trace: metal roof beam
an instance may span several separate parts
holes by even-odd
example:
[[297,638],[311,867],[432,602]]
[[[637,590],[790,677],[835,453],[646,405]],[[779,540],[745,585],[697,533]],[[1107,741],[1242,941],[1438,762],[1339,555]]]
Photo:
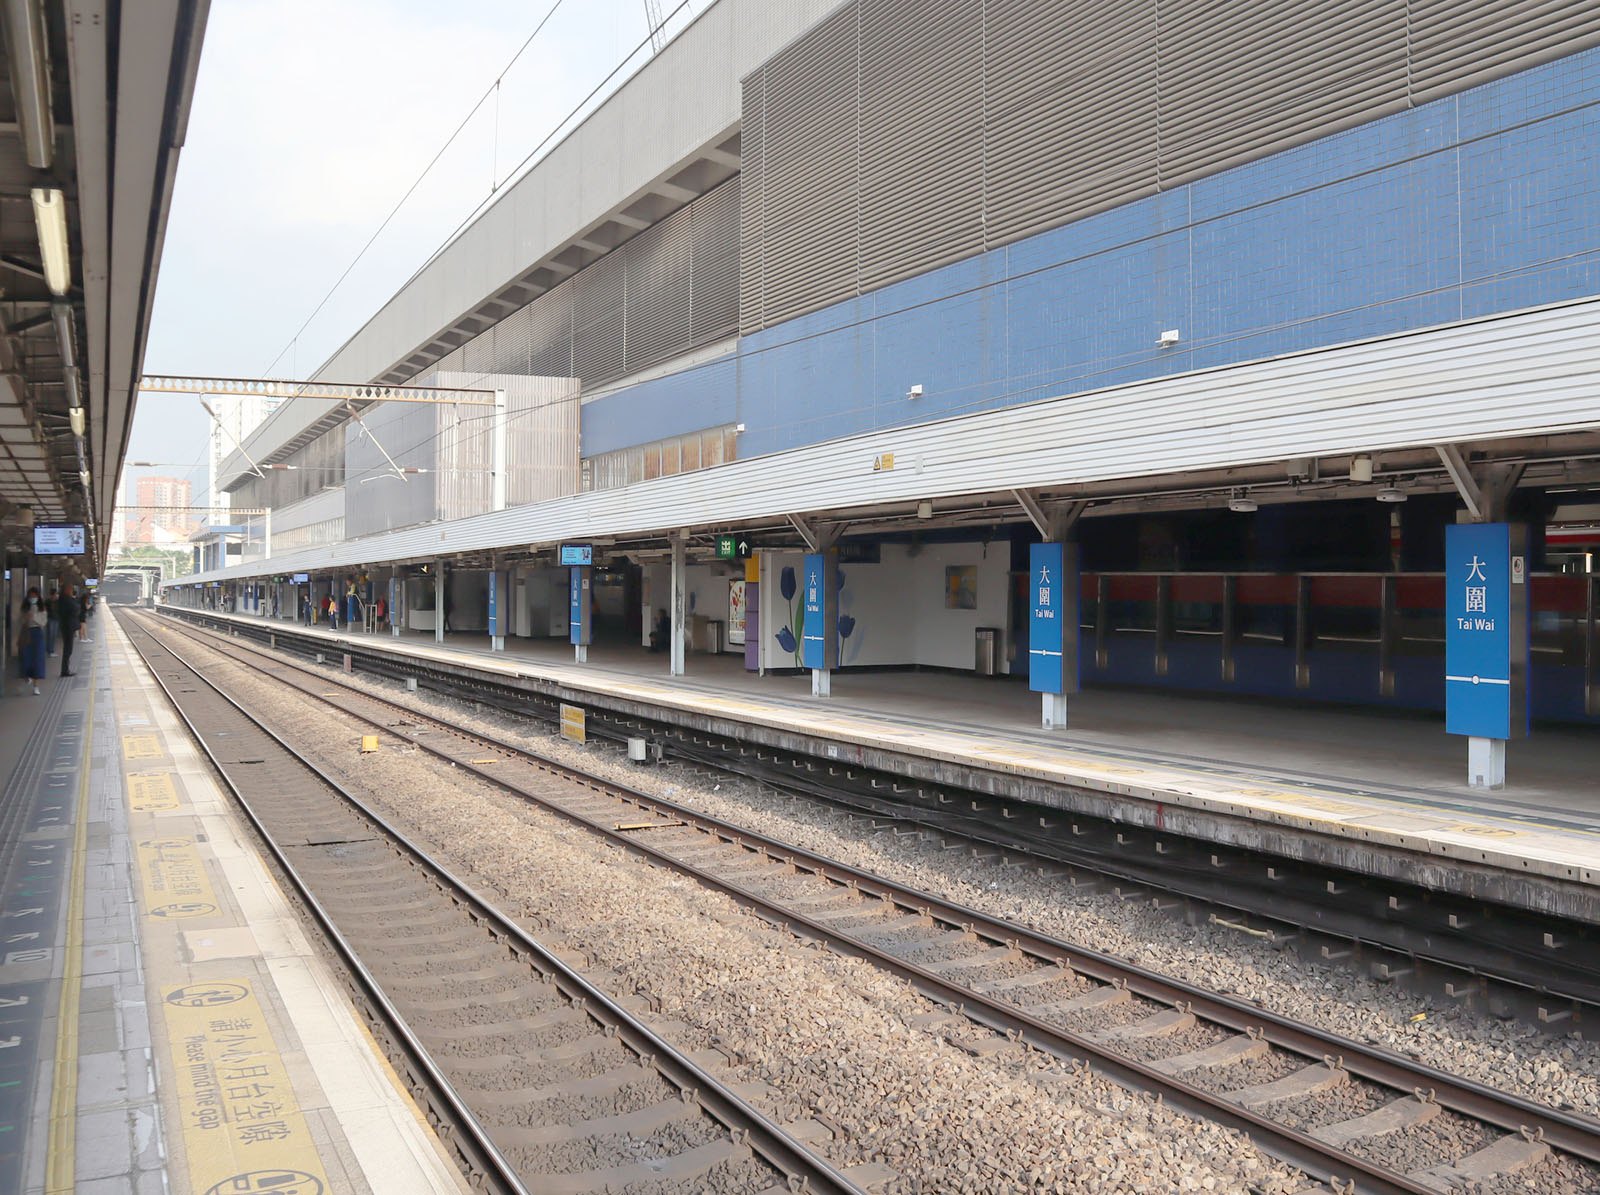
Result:
[[1454,444],[1445,444],[1434,447],[1445,468],[1467,508],[1469,514],[1474,521],[1487,521],[1487,507],[1477,479],[1473,475],[1458,446]]

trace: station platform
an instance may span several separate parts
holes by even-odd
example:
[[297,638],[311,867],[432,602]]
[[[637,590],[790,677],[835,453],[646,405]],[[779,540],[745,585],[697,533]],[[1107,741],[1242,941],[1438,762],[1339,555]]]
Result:
[[76,677],[45,679],[42,694],[0,698],[0,766],[9,777],[0,800],[0,933],[0,1191],[84,1195],[320,1195],[324,1192],[464,1192],[465,1184],[394,1074],[259,856],[246,824],[214,779],[111,617],[90,623],[94,640],[75,655]]
[[259,627],[351,649],[498,677],[560,700],[653,718],[836,760],[1182,834],[1423,884],[1427,887],[1600,923],[1600,738],[1586,727],[1537,726],[1529,739],[1509,744],[1506,789],[1491,792],[1467,787],[1465,740],[1445,734],[1440,715],[1097,687],[1071,699],[1068,729],[1048,732],[1039,727],[1039,699],[1020,680],[941,672],[834,672],[830,698],[811,697],[809,674],[749,674],[737,654],[690,654],[685,676],[669,677],[666,657],[632,645],[593,645],[583,665],[561,640],[512,639],[497,653],[483,634],[449,634],[441,646],[429,634],[351,633],[261,617],[175,609],[170,612]]

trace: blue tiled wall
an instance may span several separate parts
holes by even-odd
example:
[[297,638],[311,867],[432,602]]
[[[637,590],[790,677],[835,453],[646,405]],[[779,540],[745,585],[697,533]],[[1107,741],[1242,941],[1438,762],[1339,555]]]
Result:
[[[584,407],[583,432],[586,455],[730,421],[746,423],[739,455],[749,457],[855,433],[1600,293],[1600,50],[1592,50],[1174,189],[744,337],[736,358],[646,383]],[[1170,327],[1181,331],[1178,348],[1156,349],[1157,335]],[[908,403],[905,391],[916,382],[926,387],[921,400]]]

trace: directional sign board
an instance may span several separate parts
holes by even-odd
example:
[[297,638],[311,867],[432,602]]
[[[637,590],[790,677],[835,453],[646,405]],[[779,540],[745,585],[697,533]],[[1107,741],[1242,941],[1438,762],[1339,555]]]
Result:
[[1029,666],[1029,686],[1031,691],[1058,694],[1073,694],[1079,692],[1079,657],[1078,653],[1080,577],[1077,544],[1041,543],[1030,546],[1030,610],[1028,632]]
[[752,549],[747,536],[737,535],[722,535],[717,538],[716,555],[718,559],[743,559],[749,557]]
[[1446,637],[1446,732],[1490,739],[1521,738],[1527,733],[1529,713],[1526,682],[1529,650],[1528,601],[1523,527],[1501,524],[1456,524],[1446,528],[1445,622]]

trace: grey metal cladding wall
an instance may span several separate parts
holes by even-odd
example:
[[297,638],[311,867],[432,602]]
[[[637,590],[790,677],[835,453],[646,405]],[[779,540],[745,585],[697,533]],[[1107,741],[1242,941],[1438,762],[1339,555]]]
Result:
[[1420,103],[1533,64],[1600,44],[1600,6],[1589,0],[1477,0],[1467,5],[1458,0],[1411,0],[1412,99]]
[[587,387],[602,384],[730,334],[737,329],[739,294],[739,177],[735,176],[594,262],[454,350],[419,374],[460,373],[464,378],[492,374],[518,374],[545,377],[579,377]]
[[986,248],[1028,235],[1061,220],[1060,213],[1112,206],[1153,193],[1157,188],[1156,69],[1155,8],[1146,0],[1095,0],[1066,6],[1029,0],[989,0],[984,33],[985,186]]
[[586,379],[620,376],[624,371],[624,304],[627,292],[625,254],[613,252],[585,268],[571,280],[573,288],[572,353],[574,375]]
[[747,77],[742,82],[741,168],[739,179],[738,321],[740,329],[753,329],[765,326],[764,312],[765,180],[763,151],[765,103],[765,73],[763,67]]
[[[859,287],[864,291],[970,255],[983,248],[983,5],[981,0],[861,0],[860,43],[873,49],[859,59]],[[923,167],[931,160],[939,161],[938,174],[928,174]]]
[[1362,0],[1333,3],[1262,4],[1259,0],[1234,0],[1224,3],[1163,5],[1158,29],[1159,159],[1162,185],[1170,185],[1304,140],[1308,129],[1330,130],[1354,114],[1363,121],[1406,107],[1406,0]]
[[1544,61],[1600,43],[1600,2],[1565,0],[969,0],[852,0],[744,79],[741,330],[747,333],[920,272]]
[[361,415],[366,428],[352,420],[330,436],[342,434],[345,467],[344,506],[345,534],[352,537],[376,533],[432,520],[437,517],[437,473],[396,475],[385,458],[383,449],[403,467],[437,468],[441,416],[449,407],[423,403],[388,403],[369,408]]
[[858,77],[859,5],[849,3],[764,66],[764,135],[767,146],[781,146],[781,153],[764,155],[762,190],[764,244],[762,312],[766,324],[858,294],[857,234],[860,200],[858,165],[859,129]]
[[[691,290],[691,345],[700,345],[726,337],[737,331],[739,319],[739,271],[740,189],[735,179],[702,197],[692,205]],[[630,346],[630,367],[634,355]]]
[[[691,293],[692,219],[686,211],[636,235],[620,255],[626,267],[627,302],[623,361],[625,370],[638,362],[657,360],[688,348],[691,342]],[[649,302],[632,301],[649,295]]]

